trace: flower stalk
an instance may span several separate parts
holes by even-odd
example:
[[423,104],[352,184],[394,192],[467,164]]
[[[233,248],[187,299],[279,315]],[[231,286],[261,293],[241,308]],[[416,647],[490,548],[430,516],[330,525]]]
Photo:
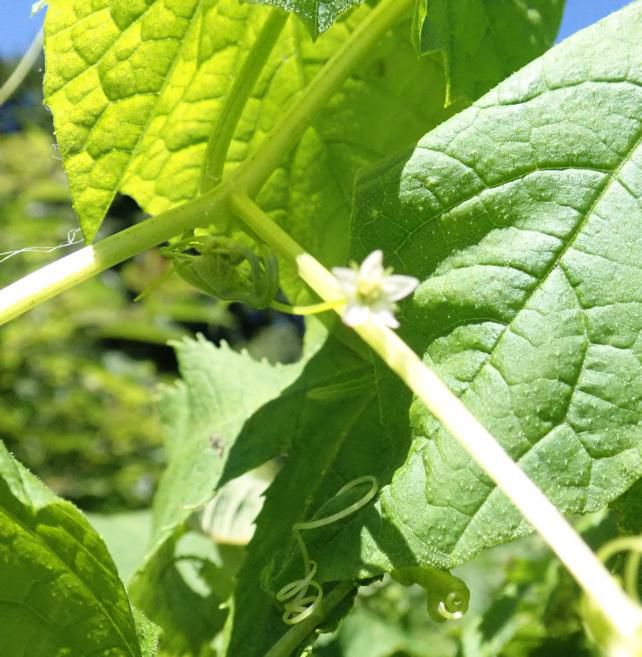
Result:
[[[382,322],[372,318],[352,328],[404,382],[475,461],[490,477],[555,553],[610,624],[617,635],[627,642],[637,641],[642,628],[642,610],[632,602],[602,563],[555,506],[511,458],[496,440],[439,377],[436,373],[425,364],[396,333]],[[336,277],[299,245],[245,195],[232,195],[230,209],[257,235],[279,251],[281,255],[297,263],[300,276],[323,300],[335,299],[340,284]]]

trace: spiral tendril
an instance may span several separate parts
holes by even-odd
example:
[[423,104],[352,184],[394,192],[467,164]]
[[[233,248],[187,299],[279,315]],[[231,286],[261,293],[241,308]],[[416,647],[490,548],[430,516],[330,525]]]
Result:
[[458,620],[464,616],[464,612],[465,602],[457,592],[450,592],[445,600],[440,601],[437,610],[440,615],[446,620]]
[[284,605],[283,622],[289,625],[294,625],[301,622],[313,614],[321,605],[323,598],[323,590],[321,586],[315,579],[317,568],[317,563],[310,559],[308,550],[302,537],[301,531],[315,529],[335,523],[356,512],[369,503],[376,495],[378,488],[378,483],[375,477],[367,475],[355,479],[347,483],[335,494],[334,499],[363,484],[370,484],[370,489],[359,499],[345,509],[325,517],[294,524],[292,531],[301,554],[304,568],[304,577],[286,584],[276,593],[276,599]]

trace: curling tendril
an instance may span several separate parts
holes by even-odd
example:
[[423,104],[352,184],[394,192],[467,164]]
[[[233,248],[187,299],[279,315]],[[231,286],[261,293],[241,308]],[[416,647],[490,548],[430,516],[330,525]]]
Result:
[[283,622],[291,626],[301,622],[313,614],[321,605],[323,598],[323,590],[319,583],[314,579],[317,571],[317,563],[311,559],[301,533],[302,531],[315,529],[335,523],[356,512],[369,503],[376,495],[378,488],[378,483],[375,477],[367,475],[352,480],[341,488],[334,497],[338,497],[363,484],[369,484],[370,488],[363,496],[345,509],[325,517],[309,521],[296,523],[293,527],[293,534],[300,551],[304,567],[305,577],[289,583],[282,587],[276,594],[276,599],[284,604]]

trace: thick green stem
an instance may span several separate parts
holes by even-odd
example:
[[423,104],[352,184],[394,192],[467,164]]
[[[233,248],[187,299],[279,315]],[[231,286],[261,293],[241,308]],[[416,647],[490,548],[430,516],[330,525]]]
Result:
[[[548,544],[609,621],[620,636],[626,639],[636,636],[642,627],[642,612],[626,595],[601,562],[566,520],[555,506],[519,467],[493,437],[446,385],[408,346],[394,331],[373,322],[368,322],[354,328],[361,337],[423,402],[430,411],[497,485]],[[284,256],[297,263],[300,276],[323,300],[330,301],[336,299],[341,292],[336,278],[266,215],[254,202],[244,195],[234,195],[231,199],[230,209],[253,231]]]
[[224,107],[208,144],[205,161],[202,171],[201,193],[206,193],[221,182],[227,154],[240,118],[259,77],[288,18],[288,14],[278,9],[273,9],[268,16],[251,50],[245,60],[226,99]]
[[57,261],[31,274],[0,291],[0,325],[81,282],[137,254],[153,247],[184,231],[208,224],[224,222],[226,201],[232,190],[241,189],[254,196],[301,137],[318,113],[377,41],[409,11],[413,0],[382,0],[368,15],[337,52],[323,67],[302,94],[298,102],[274,127],[259,146],[256,153],[243,163],[221,184],[199,198],[184,205],[159,215]]
[[329,594],[325,596],[320,606],[320,608],[303,621],[295,625],[266,653],[265,657],[290,657],[294,652],[347,596],[353,590],[354,586],[351,582],[338,584]]
[[195,201],[143,222],[92,245],[81,249],[30,274],[0,291],[0,325],[17,317],[43,302],[113,266],[169,239],[182,231],[225,218],[225,194],[229,192],[229,187],[221,187]]

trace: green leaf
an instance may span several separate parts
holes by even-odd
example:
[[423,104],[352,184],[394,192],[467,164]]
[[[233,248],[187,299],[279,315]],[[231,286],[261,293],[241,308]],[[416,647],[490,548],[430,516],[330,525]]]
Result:
[[[356,499],[332,499],[343,485],[362,475],[376,476],[380,486],[387,484],[407,453],[409,437],[407,411],[410,396],[391,373],[368,352],[362,353],[340,329],[341,341],[331,337],[320,352],[310,360],[300,378],[280,396],[251,418],[237,441],[238,445],[288,433],[292,437],[284,464],[266,494],[264,506],[258,518],[254,537],[248,547],[246,559],[239,574],[234,599],[234,616],[226,655],[263,656],[289,629],[281,620],[284,609],[275,599],[276,592],[285,584],[303,577],[303,564],[291,530],[295,523],[340,511]],[[359,538],[365,526],[373,530],[381,523],[371,504],[346,518],[323,528],[304,532],[303,538],[319,568],[316,579],[329,592],[338,580],[354,580],[358,574],[354,561],[360,561]],[[343,554],[335,551],[332,542],[337,532],[346,537]],[[395,398],[397,413],[384,412],[387,401]],[[364,490],[354,490],[357,500]]]
[[[291,438],[291,431],[285,430],[268,435],[264,433],[239,442],[239,435],[248,420],[296,380],[306,363],[319,347],[326,333],[315,323],[307,340],[302,360],[292,365],[273,365],[265,361],[256,361],[246,353],[237,353],[225,344],[216,347],[201,337],[196,340],[187,339],[174,344],[182,377],[176,385],[165,389],[159,406],[166,436],[167,466],[154,501],[151,547],[142,566],[134,576],[132,590],[135,600],[147,614],[165,630],[168,640],[162,644],[180,654],[181,649],[197,655],[200,646],[212,639],[215,626],[204,621],[225,598],[214,598],[194,592],[175,565],[180,527],[212,498],[217,488],[227,481],[262,464],[286,450]],[[189,598],[200,611],[192,618],[191,613],[175,615]]]
[[[103,542],[80,512],[69,503],[58,498],[14,459],[0,442],[0,580],[2,584],[0,615],[3,654],[36,657],[59,657],[75,655],[150,657],[155,654],[153,629],[141,620],[136,622],[125,591]],[[142,652],[138,633],[139,627],[145,636]]]
[[273,365],[265,361],[256,361],[246,353],[234,352],[225,342],[218,348],[201,337],[195,340],[187,339],[174,344],[182,378],[175,386],[165,389],[160,408],[166,438],[167,468],[162,477],[154,503],[153,515],[152,544],[160,544],[194,513],[208,502],[222,481],[224,471],[226,480],[259,466],[285,449],[290,439],[289,432],[284,432],[273,440],[257,440],[252,443],[245,442],[240,449],[236,442],[245,422],[263,406],[274,399],[298,377],[307,359],[319,346],[315,338],[309,340],[307,351],[302,360],[292,365]]
[[[132,196],[148,214],[156,214],[192,199],[198,194],[201,169],[208,143],[234,80],[269,10],[231,0],[157,0],[129,2],[110,0],[89,4],[83,0],[51,0],[46,21],[46,101],[53,112],[57,138],[75,206],[86,238],[93,239],[117,191]],[[424,132],[444,118],[443,101],[445,85],[441,63],[436,56],[419,61],[408,39],[408,25],[403,25],[380,42],[319,117],[281,169],[274,174],[261,193],[261,203],[316,254],[339,262],[346,256],[352,182],[357,169],[415,141]],[[230,149],[226,174],[246,159],[322,66],[371,10],[365,5],[355,10],[314,44],[297,21],[288,21],[243,113]]]
[[473,101],[496,84],[541,54],[554,43],[562,17],[565,0],[416,0],[415,17],[413,24],[413,39],[418,50],[421,54],[437,50],[442,52],[448,73],[448,85],[447,104],[463,95]]
[[148,564],[143,576],[139,573],[133,580],[130,588],[132,597],[149,618],[164,630],[161,642],[162,655],[209,657],[215,655],[210,646],[211,642],[221,630],[227,614],[221,607],[228,596],[220,592],[226,588],[221,585],[233,575],[225,572],[213,542],[207,537],[192,533],[182,536],[177,533],[162,545]]
[[307,27],[314,39],[331,27],[342,13],[364,2],[364,0],[245,0],[250,4],[268,4],[297,14]]
[[[357,189],[353,242],[356,259],[379,247],[391,256],[387,263],[424,281],[403,308],[402,327],[407,338],[559,508],[568,513],[586,513],[604,507],[642,475],[642,366],[641,362],[642,246],[642,121],[642,3],[636,2],[604,21],[564,42],[420,141],[414,150],[364,175]],[[410,550],[420,562],[448,569],[484,549],[530,531],[516,510],[418,402],[410,409],[414,440],[409,459],[381,495],[381,516],[399,535],[399,550]],[[381,550],[383,530],[362,541],[362,559],[385,569],[397,561],[401,552]]]

